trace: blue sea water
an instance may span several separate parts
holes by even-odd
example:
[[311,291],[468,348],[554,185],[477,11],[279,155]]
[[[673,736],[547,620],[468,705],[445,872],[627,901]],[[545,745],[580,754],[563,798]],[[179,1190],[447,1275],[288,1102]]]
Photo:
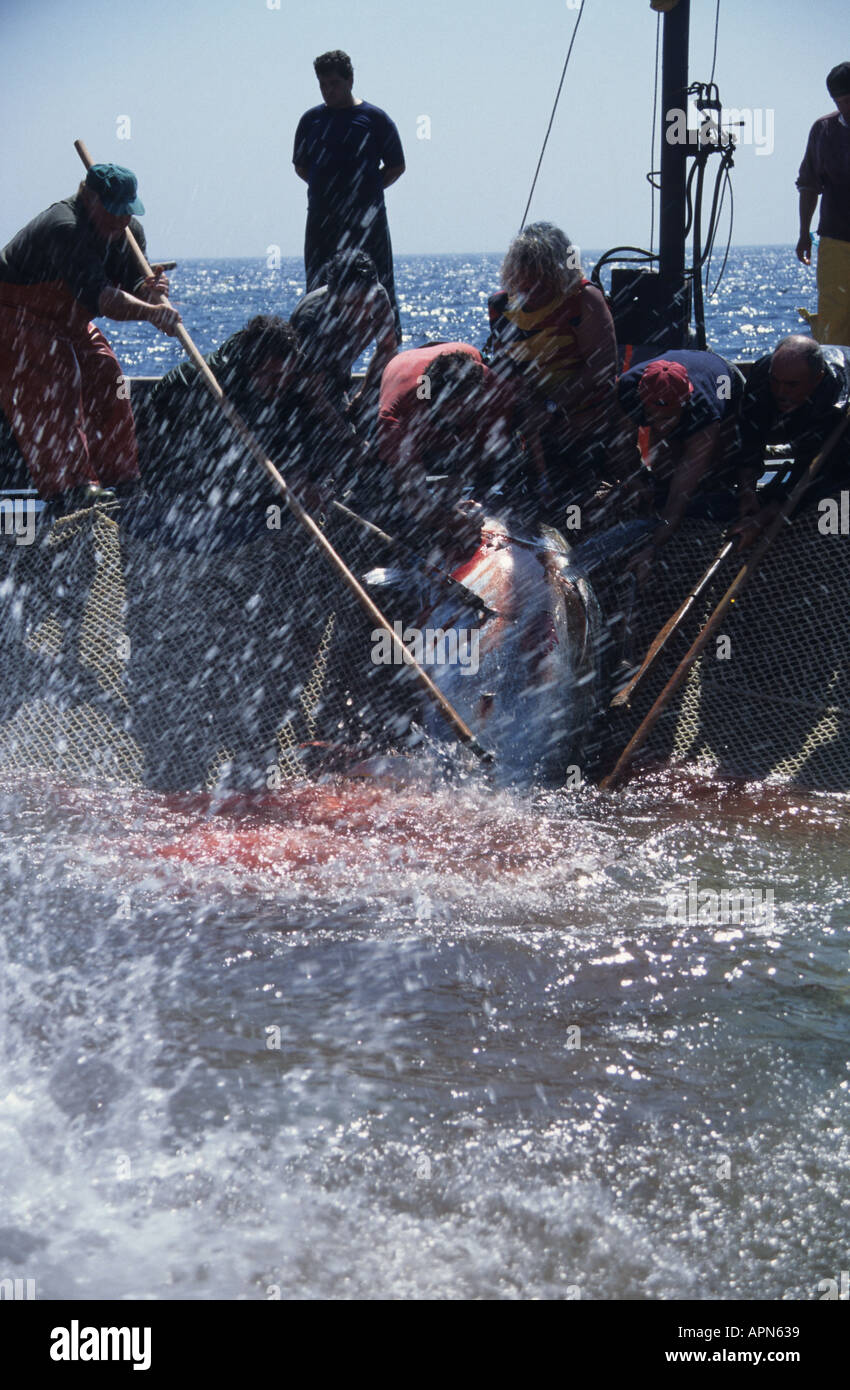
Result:
[[[755,358],[771,348],[779,338],[802,327],[797,307],[815,308],[814,271],[797,262],[792,247],[734,247],[718,291],[705,302],[709,347],[733,360]],[[304,292],[303,262],[284,258],[279,269],[269,270],[264,260],[183,261],[171,275],[172,297],[201,352],[210,351],[257,313],[275,313],[288,319]],[[395,258],[396,283],[405,347],[427,338],[465,341],[481,347],[488,334],[487,300],[499,287],[499,255],[404,256]],[[181,348],[145,325],[111,322],[102,324],[129,374],[159,374],[181,361]],[[599,253],[588,252],[583,263],[588,276]],[[709,283],[711,289],[721,267],[718,263]],[[607,269],[602,278],[609,284]]]
[[[0,1278],[34,1278],[40,1298],[273,1299],[301,1298],[812,1299],[848,1265],[850,830],[847,798],[657,777],[618,794],[520,794],[477,786],[307,788],[253,815],[127,789],[83,786],[9,775],[0,790],[0,1031]],[[710,314],[710,342],[729,356],[753,357],[795,327],[797,304],[812,304],[812,278],[785,248],[738,248]],[[204,352],[257,312],[290,313],[304,285],[295,261],[275,271],[246,261],[185,263],[173,274],[174,298]],[[405,334],[484,341],[487,294],[498,284],[496,256],[399,258],[398,277]],[[127,372],[157,374],[179,360],[176,347],[143,325],[108,325]],[[692,879],[703,889],[757,891],[771,910],[735,922],[677,911]]]

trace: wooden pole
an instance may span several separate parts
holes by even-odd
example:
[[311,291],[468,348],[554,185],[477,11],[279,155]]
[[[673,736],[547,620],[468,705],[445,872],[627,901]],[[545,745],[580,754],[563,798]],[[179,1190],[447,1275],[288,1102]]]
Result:
[[680,607],[672,616],[660,631],[650,645],[639,668],[629,681],[610,701],[610,709],[628,705],[636,691],[646,677],[670,639],[678,629],[695,602],[705,590],[734,546],[734,540],[727,540],[715,559]]
[[797,504],[843,435],[850,419],[849,402],[821,450],[798,481],[775,518],[763,532],[747,561],[743,565],[689,650],[623,751],[613,769],[600,783],[601,790],[610,790],[618,785],[636,753],[640,748],[738,595],[752,576],[783,526],[790,524],[790,517]]
[[331,505],[339,512],[390,547],[404,550],[421,569],[424,573],[433,578],[445,588],[447,592],[453,594],[484,619],[503,616],[485,604],[481,597],[448,573],[423,558],[405,541],[390,535],[372,522],[361,516],[339,501],[335,499]]
[[[253,433],[224,393],[217,380],[183,324],[177,324],[175,335],[198,370],[205,385],[253,458],[263,467],[278,489],[296,520],[309,535],[376,626],[388,634],[403,663],[410,666],[420,684],[437,706],[456,737],[484,761],[493,762],[493,755],[480,744],[473,732],[404,645],[395,631],[317,525],[291,491],[278,469],[264,451]],[[129,226],[124,232],[132,253],[146,278],[154,274]],[[85,167],[90,168],[93,162],[83,140],[75,140],[75,147]]]

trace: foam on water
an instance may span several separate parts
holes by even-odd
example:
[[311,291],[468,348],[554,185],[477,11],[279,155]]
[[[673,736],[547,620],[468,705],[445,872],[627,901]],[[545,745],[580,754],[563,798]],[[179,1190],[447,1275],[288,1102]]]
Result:
[[[0,1273],[36,1278],[40,1297],[576,1297],[816,1297],[818,1281],[845,1267],[850,1066],[847,1059],[847,814],[844,800],[729,789],[667,778],[632,787],[625,796],[521,797],[474,787],[331,784],[248,801],[209,802],[42,784],[7,784],[0,797],[3,890],[0,1181],[5,1198]],[[692,876],[702,884],[759,884],[775,888],[775,920],[741,926],[666,921],[668,891]]]

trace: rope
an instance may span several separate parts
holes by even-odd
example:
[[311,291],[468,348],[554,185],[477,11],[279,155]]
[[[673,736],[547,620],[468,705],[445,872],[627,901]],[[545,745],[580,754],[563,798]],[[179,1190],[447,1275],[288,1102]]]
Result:
[[579,26],[585,7],[585,0],[581,0],[581,5],[576,20],[561,76],[548,126],[546,132],[520,227],[520,232],[525,225],[535,190],[537,181],[557,109],[566,74]]
[[[723,261],[718,277],[713,289],[710,293],[712,297],[716,294],[725,272],[732,240],[734,221],[734,199],[731,181],[727,169],[725,179],[717,220],[719,222],[727,189],[730,197],[730,210],[729,233]],[[710,270],[711,258],[710,255],[705,277],[707,286]],[[712,239],[712,251],[714,242]]]
[[716,7],[714,41],[711,74],[708,84],[713,84],[715,75],[715,71],[717,52],[719,25],[719,20],[720,0],[717,0]]

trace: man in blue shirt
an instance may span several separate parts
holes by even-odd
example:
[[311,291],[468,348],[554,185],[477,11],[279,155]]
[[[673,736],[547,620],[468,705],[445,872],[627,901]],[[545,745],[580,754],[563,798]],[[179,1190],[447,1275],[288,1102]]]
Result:
[[339,251],[365,250],[372,259],[392,304],[397,337],[402,337],[395,295],[391,244],[383,192],[406,171],[398,129],[384,111],[353,96],[353,68],[349,56],[341,51],[332,51],[320,56],[313,62],[324,103],[304,113],[296,130],[293,159],[296,174],[308,184],[308,211],[305,240],[305,267],[308,293],[323,283],[322,268]]
[[[633,439],[645,456],[645,469],[625,486],[652,508],[659,519],[645,545],[630,564],[640,585],[645,582],[658,551],[676,531],[686,514],[694,514],[697,507],[717,516],[732,515],[732,492],[735,476],[731,456],[738,441],[736,418],[745,382],[740,372],[723,358],[709,351],[673,350],[631,367],[618,378],[617,391],[625,437]],[[711,494],[696,503],[695,493]]]

